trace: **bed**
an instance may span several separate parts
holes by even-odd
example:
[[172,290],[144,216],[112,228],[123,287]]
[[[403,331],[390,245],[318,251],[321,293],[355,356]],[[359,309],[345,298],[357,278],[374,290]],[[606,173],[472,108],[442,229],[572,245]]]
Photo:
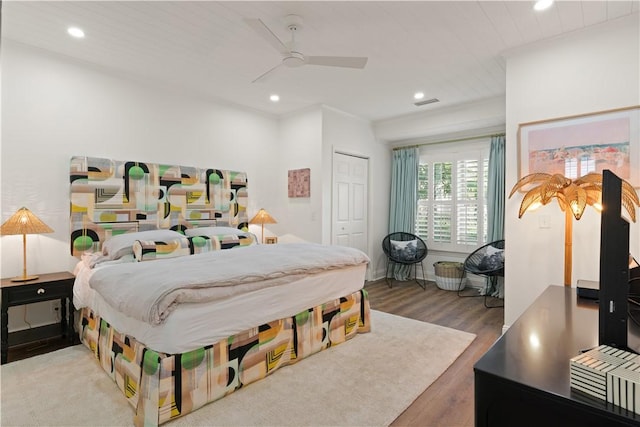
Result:
[[71,252],[80,259],[75,269],[74,304],[80,312],[77,328],[81,339],[135,410],[135,425],[158,425],[187,414],[279,369],[371,330],[369,302],[363,287],[368,258],[356,249],[301,243],[262,246],[247,229],[247,175],[239,172],[113,160],[78,156],[71,159]]

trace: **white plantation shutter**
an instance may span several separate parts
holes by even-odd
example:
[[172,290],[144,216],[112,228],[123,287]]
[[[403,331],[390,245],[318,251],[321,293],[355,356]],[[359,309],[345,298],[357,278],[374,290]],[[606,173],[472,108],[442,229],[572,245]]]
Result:
[[418,175],[419,187],[416,220],[416,234],[423,238],[430,249],[469,253],[470,248],[475,248],[487,241],[487,215],[486,198],[489,139],[468,149],[452,146],[449,150],[440,146],[433,150],[429,147],[421,151],[420,171]]
[[481,185],[479,181],[479,159],[469,159],[465,160],[458,160],[457,165],[456,219],[457,233],[457,243],[475,245],[478,243],[478,190]]
[[429,199],[429,181],[428,177],[429,169],[428,165],[420,164],[418,170],[418,198],[416,218],[415,231],[416,234],[423,237],[423,239],[427,239],[429,235],[429,217],[430,219],[429,211],[430,207],[428,203]]
[[452,207],[451,203],[446,204],[442,203],[438,203],[433,205],[433,236],[432,240],[436,242],[445,243],[450,243],[452,240]]
[[471,204],[465,203],[457,205],[457,219],[456,223],[457,227],[457,243],[460,244],[476,245],[478,242],[478,211],[477,204]]
[[481,202],[482,210],[482,233],[481,242],[488,242],[488,212],[487,208],[488,192],[488,163],[489,165],[488,153],[487,156],[483,158],[483,189]]
[[450,243],[452,240],[452,185],[453,178],[452,173],[452,162],[439,162],[433,164],[433,187],[434,199],[432,205],[433,212],[432,217],[432,237],[434,241],[439,242]]

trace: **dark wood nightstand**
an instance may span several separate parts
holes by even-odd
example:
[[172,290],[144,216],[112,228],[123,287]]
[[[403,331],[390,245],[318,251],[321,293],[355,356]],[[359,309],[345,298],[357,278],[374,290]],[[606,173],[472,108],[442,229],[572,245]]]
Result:
[[[9,347],[30,342],[58,336],[65,337],[69,346],[77,342],[74,331],[73,285],[75,278],[71,272],[57,272],[55,273],[41,274],[38,279],[26,282],[13,282],[8,278],[1,280],[1,335],[0,339],[1,349],[1,364],[7,363]],[[61,320],[60,324],[48,325],[15,332],[8,334],[8,308],[10,307],[57,299],[61,300],[60,316]]]

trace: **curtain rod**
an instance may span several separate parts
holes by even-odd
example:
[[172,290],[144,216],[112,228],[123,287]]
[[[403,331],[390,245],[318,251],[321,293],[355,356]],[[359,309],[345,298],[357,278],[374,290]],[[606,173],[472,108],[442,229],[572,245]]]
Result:
[[459,142],[471,140],[491,137],[500,136],[505,136],[505,133],[494,133],[492,134],[482,135],[448,140],[438,141],[430,143],[426,143],[411,145],[395,147],[392,150],[394,151],[402,149],[411,148],[418,148],[427,145],[435,145],[447,143]]

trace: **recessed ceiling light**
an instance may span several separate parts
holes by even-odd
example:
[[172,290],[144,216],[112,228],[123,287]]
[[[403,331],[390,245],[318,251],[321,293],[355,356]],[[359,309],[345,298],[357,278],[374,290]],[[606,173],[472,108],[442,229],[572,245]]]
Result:
[[544,10],[548,8],[553,4],[553,0],[539,0],[535,3],[534,8],[535,10],[540,11]]
[[414,99],[417,100],[423,99],[425,95],[424,94],[423,92],[416,92],[414,95]]
[[277,103],[280,99],[279,95],[275,94],[271,94],[273,95],[270,95],[270,100],[275,103],[276,101]]
[[84,38],[85,35],[83,30],[79,28],[75,27],[69,27],[67,31],[71,36],[78,38]]

